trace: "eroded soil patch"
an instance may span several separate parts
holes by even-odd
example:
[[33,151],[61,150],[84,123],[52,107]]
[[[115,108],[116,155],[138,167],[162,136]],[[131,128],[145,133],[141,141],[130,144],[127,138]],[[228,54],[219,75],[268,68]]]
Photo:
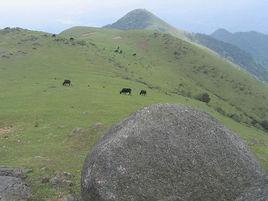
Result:
[[12,132],[13,128],[11,127],[0,127],[0,135],[8,134],[8,133]]

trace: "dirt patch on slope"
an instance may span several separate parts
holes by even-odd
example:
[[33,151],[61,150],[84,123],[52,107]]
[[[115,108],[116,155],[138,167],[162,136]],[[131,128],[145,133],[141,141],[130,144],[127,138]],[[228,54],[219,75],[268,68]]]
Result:
[[121,36],[117,36],[112,38],[114,40],[119,40],[123,38]]
[[12,132],[13,128],[11,127],[0,127],[0,135],[8,134],[8,133]]
[[148,51],[150,46],[147,40],[144,40],[137,42],[137,44],[136,44],[138,48],[144,50],[144,51]]
[[95,35],[97,33],[95,32],[90,32],[82,34],[83,37]]

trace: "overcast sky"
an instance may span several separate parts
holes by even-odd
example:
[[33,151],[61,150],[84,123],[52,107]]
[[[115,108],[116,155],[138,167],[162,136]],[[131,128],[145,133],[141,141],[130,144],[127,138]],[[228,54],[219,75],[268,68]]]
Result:
[[193,32],[209,33],[218,28],[225,28],[231,31],[245,31],[254,30],[268,34],[268,0],[0,0],[0,28],[9,27],[19,27],[57,33],[67,28],[80,25],[87,26],[102,26],[113,22],[131,10],[138,8],[144,8],[152,12],[172,25],[178,28]]

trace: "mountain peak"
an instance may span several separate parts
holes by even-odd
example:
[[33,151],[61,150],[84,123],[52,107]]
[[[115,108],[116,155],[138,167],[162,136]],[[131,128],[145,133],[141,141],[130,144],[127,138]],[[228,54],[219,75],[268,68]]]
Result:
[[144,14],[153,15],[151,12],[143,8],[138,8],[140,9],[135,9],[129,12],[128,14]]
[[163,26],[164,23],[166,27],[167,25],[167,24],[159,18],[150,12],[145,9],[136,9],[132,11],[131,11],[124,16],[120,19],[114,23],[110,25],[106,26],[106,27],[110,28],[123,29],[121,30],[138,29],[148,29],[148,27],[152,27],[153,26],[158,27]]
[[167,23],[149,11],[145,9],[136,9],[131,11],[114,23],[110,25],[105,26],[105,28],[112,28],[116,29],[127,30],[142,29],[159,31],[164,33],[168,33],[174,36],[185,39],[185,32],[177,29]]
[[223,28],[220,28],[218,29],[211,34],[211,35],[220,34],[233,34],[227,30]]
[[231,35],[233,34],[227,30],[223,28],[219,28],[221,29],[218,29],[210,35],[215,38],[222,37],[224,37],[225,38],[230,36]]

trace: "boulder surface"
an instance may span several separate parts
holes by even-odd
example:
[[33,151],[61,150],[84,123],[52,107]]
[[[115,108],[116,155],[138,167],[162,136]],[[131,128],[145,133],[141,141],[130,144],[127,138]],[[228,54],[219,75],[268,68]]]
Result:
[[237,201],[268,201],[268,174],[267,176],[263,178],[258,181],[253,185],[249,188],[244,191],[236,200]]
[[262,177],[263,173],[258,163],[240,138],[208,114],[185,106],[174,104],[156,104],[142,109],[134,113],[118,124],[109,129],[88,155],[84,163],[81,180],[82,196],[83,201],[197,201],[203,200],[212,201],[235,200],[243,191],[257,180]]

